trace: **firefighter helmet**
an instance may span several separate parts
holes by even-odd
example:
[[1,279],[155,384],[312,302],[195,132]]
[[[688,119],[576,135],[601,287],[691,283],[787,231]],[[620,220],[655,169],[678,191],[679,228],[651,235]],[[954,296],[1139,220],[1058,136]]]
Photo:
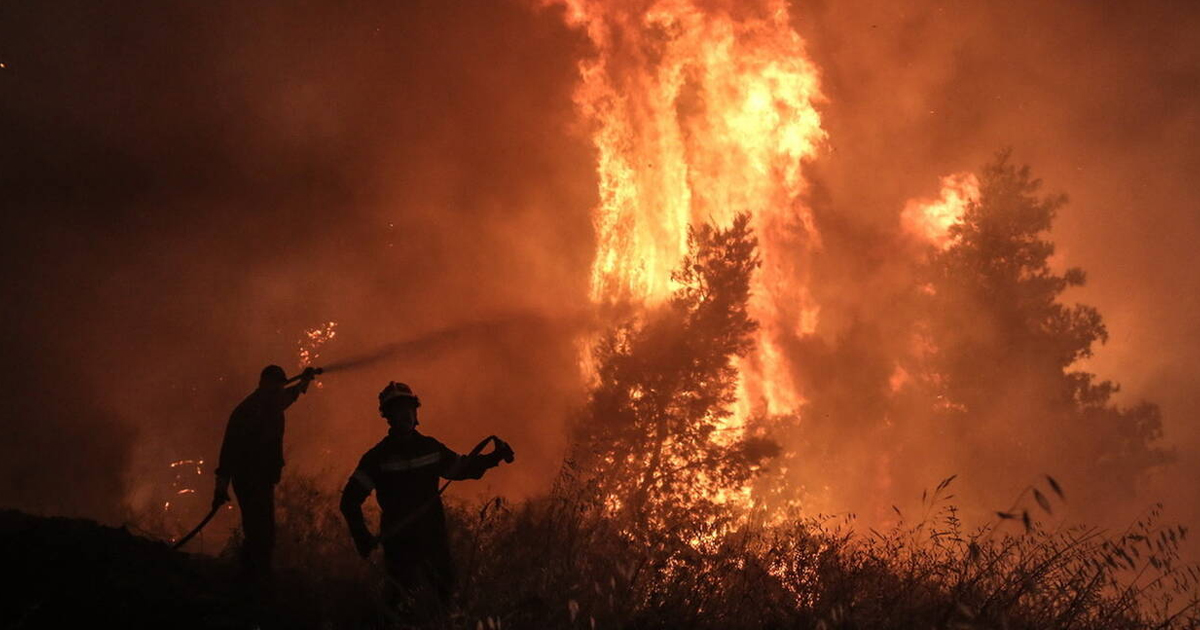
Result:
[[415,408],[420,406],[419,398],[413,393],[411,388],[407,384],[391,381],[379,394],[379,406],[382,411],[385,406],[393,400],[402,399],[409,401]]
[[283,368],[277,365],[268,365],[260,372],[260,386],[281,385],[286,384],[287,380],[286,373]]

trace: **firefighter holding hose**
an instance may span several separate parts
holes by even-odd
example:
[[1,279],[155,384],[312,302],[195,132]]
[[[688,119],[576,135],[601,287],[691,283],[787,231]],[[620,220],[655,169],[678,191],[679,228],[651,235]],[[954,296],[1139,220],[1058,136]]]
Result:
[[[417,431],[419,399],[405,383],[392,382],[379,393],[379,409],[389,426],[388,435],[364,455],[344,488],[340,506],[359,554],[367,559],[376,545],[382,545],[395,603],[402,614],[415,617],[442,616],[445,612],[451,592],[453,572],[441,495],[451,480],[478,479],[502,461],[513,462],[513,451],[508,444],[491,435],[468,455],[459,455],[438,441]],[[373,490],[381,509],[381,534],[375,538],[367,528],[361,506]],[[480,453],[489,442],[495,446],[490,453]],[[438,489],[439,478],[449,480]]]
[[229,419],[221,448],[212,511],[230,500],[228,490],[231,483],[241,512],[244,541],[240,560],[245,577],[263,583],[269,581],[275,536],[274,492],[283,468],[283,439],[285,424],[284,411],[303,394],[321,369],[308,367],[299,375],[289,380],[283,369],[275,364],[262,369],[258,388],[243,400],[233,411]]

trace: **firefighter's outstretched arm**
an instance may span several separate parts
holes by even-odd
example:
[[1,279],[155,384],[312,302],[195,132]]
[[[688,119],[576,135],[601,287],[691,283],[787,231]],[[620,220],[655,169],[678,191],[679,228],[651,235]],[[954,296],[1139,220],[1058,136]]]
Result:
[[346,520],[357,551],[363,558],[367,558],[378,542],[367,527],[361,507],[374,488],[374,484],[369,477],[360,471],[356,471],[354,475],[349,479],[342,493],[340,504],[340,510]]
[[459,455],[447,449],[442,460],[450,463],[442,472],[441,476],[446,479],[453,480],[480,479],[487,470],[496,467],[502,461],[511,463],[514,458],[514,453],[511,447],[505,441],[492,437],[487,440],[494,442],[494,447],[491,453],[481,454],[474,451],[467,455]]

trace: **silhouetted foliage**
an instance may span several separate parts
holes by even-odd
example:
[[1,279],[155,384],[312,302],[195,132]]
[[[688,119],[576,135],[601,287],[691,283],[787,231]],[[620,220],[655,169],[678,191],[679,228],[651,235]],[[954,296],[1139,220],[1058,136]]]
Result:
[[[805,519],[726,532],[687,555],[634,542],[618,524],[591,509],[584,497],[562,493],[511,504],[497,498],[469,504],[453,503],[447,512],[460,582],[449,620],[425,627],[446,628],[955,628],[1184,629],[1200,624],[1200,567],[1181,561],[1188,528],[1164,524],[1156,506],[1119,533],[1084,527],[1026,530],[1010,524],[1030,516],[1013,514],[979,530],[964,527],[944,492],[954,479],[948,478],[939,485],[925,518],[884,529],[856,532],[853,519]],[[396,628],[385,613],[382,567],[361,561],[340,529],[335,489],[288,474],[280,499],[280,572],[272,611],[250,606],[236,596],[231,562],[173,552],[167,545],[81,521],[39,518],[0,511],[0,546],[16,580],[9,616],[21,627],[57,627],[110,617],[133,627],[224,628],[250,626],[302,628]],[[108,580],[86,579],[102,572]]]
[[[988,427],[988,447],[964,455],[1005,461],[1030,475],[1051,464],[1067,473],[1102,474],[1109,483],[1129,491],[1138,474],[1169,459],[1157,443],[1162,434],[1160,410],[1150,402],[1123,409],[1110,401],[1118,386],[1073,368],[1078,360],[1092,356],[1094,344],[1106,342],[1108,334],[1098,311],[1093,306],[1061,303],[1064,290],[1085,284],[1083,269],[1071,268],[1058,275],[1050,266],[1055,245],[1044,237],[1067,198],[1063,195],[1039,195],[1041,181],[1032,177],[1028,166],[1016,167],[1005,150],[980,171],[980,199],[969,204],[960,222],[951,227],[952,245],[931,257],[928,267],[926,335],[930,352],[924,358],[924,375],[951,436]],[[1061,459],[1066,451],[1073,460]]]
[[790,447],[759,480],[757,496],[819,509],[870,509],[873,523],[894,518],[890,505],[915,496],[934,479],[960,472],[973,517],[1005,507],[1027,477],[1050,473],[1075,490],[1076,515],[1095,520],[1124,505],[1146,473],[1172,459],[1161,446],[1162,420],[1158,406],[1145,402],[1123,407],[1113,398],[1119,387],[1083,370],[1081,363],[1109,336],[1099,312],[1092,306],[1070,303],[1070,289],[1084,285],[1086,275],[1080,268],[1056,268],[1050,230],[1067,197],[1044,193],[1028,167],[1015,166],[1006,150],[978,171],[979,195],[950,229],[951,240],[943,247],[898,232],[897,244],[912,263],[884,284],[892,291],[872,302],[888,304],[889,312],[865,314],[833,302],[822,313],[829,326],[795,340],[788,352],[806,399],[796,421],[783,424],[777,434]]
[[619,513],[636,525],[662,526],[668,523],[682,536],[687,536],[683,523],[696,523],[699,515],[715,516],[713,495],[739,488],[753,473],[752,465],[773,452],[769,444],[721,435],[722,424],[730,415],[730,405],[734,402],[737,374],[733,360],[747,351],[756,325],[746,313],[751,272],[757,267],[756,240],[743,213],[726,230],[707,225],[689,229],[689,252],[672,277],[678,287],[667,303],[613,330],[600,341],[595,352],[599,381],[576,428],[575,469],[585,474],[609,513]]

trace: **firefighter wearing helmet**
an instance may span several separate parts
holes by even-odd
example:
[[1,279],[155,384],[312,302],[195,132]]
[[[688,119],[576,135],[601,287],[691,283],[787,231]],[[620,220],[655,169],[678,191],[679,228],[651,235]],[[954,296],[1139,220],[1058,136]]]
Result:
[[[377,544],[382,544],[396,604],[404,614],[415,617],[443,616],[449,601],[453,579],[453,566],[448,544],[444,512],[439,489],[439,478],[449,480],[478,479],[502,461],[512,462],[513,452],[506,442],[493,438],[495,448],[488,454],[478,454],[479,447],[469,455],[459,455],[435,439],[417,432],[419,399],[405,383],[392,382],[379,393],[379,410],[390,426],[387,436],[364,455],[344,488],[340,506],[359,554],[366,559]],[[373,490],[381,510],[380,537],[372,535],[365,522],[361,506]]]

